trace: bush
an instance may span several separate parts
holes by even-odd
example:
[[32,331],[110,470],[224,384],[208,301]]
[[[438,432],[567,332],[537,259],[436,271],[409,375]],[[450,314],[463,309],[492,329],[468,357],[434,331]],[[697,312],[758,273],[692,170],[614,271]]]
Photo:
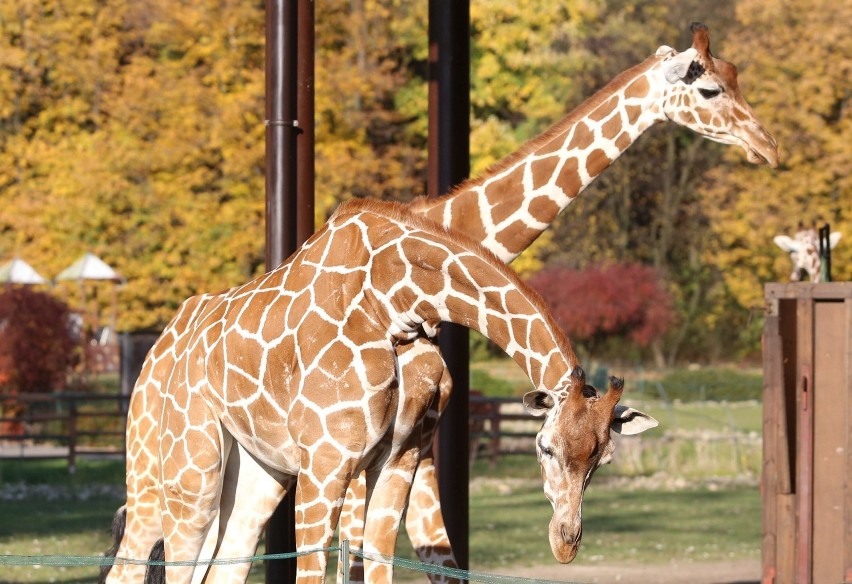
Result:
[[0,292],[0,392],[9,395],[20,393],[53,391],[63,388],[66,375],[73,363],[75,346],[68,327],[69,313],[68,306],[47,293],[35,291],[28,287],[12,287]]

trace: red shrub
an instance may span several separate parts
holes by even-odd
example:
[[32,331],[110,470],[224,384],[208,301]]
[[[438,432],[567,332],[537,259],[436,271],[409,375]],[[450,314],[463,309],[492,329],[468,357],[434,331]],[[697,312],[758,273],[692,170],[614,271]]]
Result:
[[573,340],[595,343],[612,337],[624,337],[641,346],[646,346],[666,332],[673,320],[673,305],[671,296],[663,287],[658,273],[654,268],[636,264],[614,264],[606,267],[594,267],[581,270],[566,268],[549,268],[535,275],[527,282],[540,293],[567,336]]
[[61,388],[74,356],[74,344],[68,328],[69,312],[67,305],[46,293],[33,290],[28,287],[8,287],[0,290],[0,392],[7,394],[53,391]]

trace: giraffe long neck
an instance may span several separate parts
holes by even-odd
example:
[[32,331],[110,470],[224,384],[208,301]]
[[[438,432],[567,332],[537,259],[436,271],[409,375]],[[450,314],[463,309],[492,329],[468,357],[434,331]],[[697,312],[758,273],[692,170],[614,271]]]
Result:
[[564,386],[577,363],[572,347],[544,306],[539,296],[527,286],[504,264],[484,248],[459,233],[449,234],[436,224],[422,220],[403,224],[404,236],[388,230],[387,221],[383,219],[367,228],[367,235],[375,247],[370,279],[372,290],[388,308],[386,312],[390,319],[385,328],[393,335],[415,334],[422,323],[452,322],[478,331],[495,343],[519,364],[537,389],[554,389]]
[[659,75],[659,57],[652,57],[621,74],[550,129],[480,177],[464,182],[443,198],[417,200],[412,209],[449,228],[463,231],[492,251],[504,262],[509,262],[530,245],[574,199],[650,126],[666,118],[657,106],[659,98],[655,76]]

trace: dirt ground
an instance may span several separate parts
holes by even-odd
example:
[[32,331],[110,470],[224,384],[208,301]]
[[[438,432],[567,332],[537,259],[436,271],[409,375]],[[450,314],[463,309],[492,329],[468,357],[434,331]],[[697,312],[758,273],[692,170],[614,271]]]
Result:
[[761,565],[759,559],[725,562],[695,562],[658,565],[625,564],[619,565],[552,565],[500,570],[499,575],[588,584],[758,584],[760,580]]

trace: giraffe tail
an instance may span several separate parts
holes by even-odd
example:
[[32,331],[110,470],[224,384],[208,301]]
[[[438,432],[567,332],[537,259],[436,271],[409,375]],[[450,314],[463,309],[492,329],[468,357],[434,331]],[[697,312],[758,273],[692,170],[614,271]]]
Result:
[[[105,556],[115,558],[120,544],[123,538],[126,524],[126,505],[122,505],[117,511],[113,519],[111,530],[113,541],[112,545],[105,554]],[[112,565],[103,565],[100,569],[98,584],[104,584]]]
[[[145,574],[144,584],[166,584],[166,573],[165,566],[161,565],[148,565]],[[165,560],[164,543],[164,539],[159,539],[152,548],[149,557],[149,561],[157,561],[161,562]]]

